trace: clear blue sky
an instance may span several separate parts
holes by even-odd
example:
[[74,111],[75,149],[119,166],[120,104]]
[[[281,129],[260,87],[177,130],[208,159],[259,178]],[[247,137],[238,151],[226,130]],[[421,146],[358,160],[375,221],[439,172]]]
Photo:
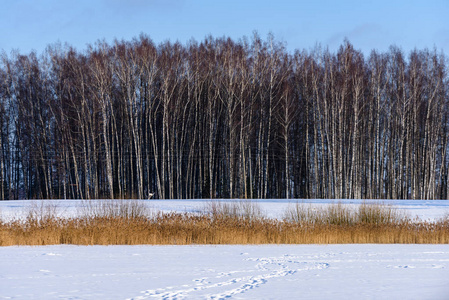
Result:
[[449,0],[309,0],[305,1],[263,0],[128,0],[0,0],[0,48],[9,54],[12,49],[17,49],[22,53],[27,53],[33,49],[41,53],[47,45],[57,42],[67,43],[81,50],[85,50],[87,45],[104,38],[108,42],[112,42],[114,38],[130,40],[143,32],[149,35],[157,44],[166,40],[186,42],[193,38],[200,42],[208,33],[215,37],[228,36],[238,39],[244,36],[250,37],[255,29],[264,40],[270,31],[279,40],[286,42],[288,50],[313,48],[318,43],[334,52],[346,37],[359,49],[368,54],[372,48],[385,52],[392,43],[408,52],[414,48],[437,48],[449,55]]

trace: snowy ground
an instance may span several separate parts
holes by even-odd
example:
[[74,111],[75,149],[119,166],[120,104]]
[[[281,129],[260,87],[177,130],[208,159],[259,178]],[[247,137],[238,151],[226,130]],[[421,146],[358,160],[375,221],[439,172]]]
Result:
[[[352,206],[356,206],[364,202],[389,204],[398,209],[402,209],[408,213],[411,218],[418,217],[423,220],[435,220],[449,214],[449,201],[445,200],[346,200],[326,200],[320,199],[298,200],[272,199],[266,199],[262,200],[253,200],[258,203],[266,216],[273,218],[282,218],[287,208],[298,202],[308,204],[319,207],[338,202]],[[55,207],[58,213],[63,216],[75,216],[83,211],[86,201],[78,200],[46,200],[42,201],[36,200],[16,200],[14,201],[0,201],[0,217],[4,220],[8,220],[25,216],[29,210],[29,206],[38,206],[42,203],[48,203]],[[168,212],[172,211],[183,212],[202,212],[211,200],[205,199],[196,199],[192,200],[140,200],[150,208],[156,211]],[[239,200],[213,200],[216,201],[230,202]]]
[[[449,245],[291,245],[225,246],[83,246],[60,245],[36,247],[0,247],[0,299],[205,299],[217,299],[230,297],[234,299],[449,299]],[[395,207],[406,209],[412,215],[428,220],[438,219],[449,212],[449,201],[392,201]],[[153,200],[146,203],[155,210],[196,212],[203,209],[207,201],[201,200],[180,201],[176,200]],[[3,219],[18,218],[25,214],[32,202],[26,201],[0,201],[0,211]],[[260,205],[269,217],[281,217],[289,202],[284,200],[263,200]],[[52,201],[60,213],[67,216],[75,215],[80,212],[81,201]],[[308,200],[315,205],[324,205],[330,202],[323,200]],[[347,200],[348,205],[358,205],[361,201]]]
[[449,245],[286,245],[282,246],[56,246],[30,247],[0,247],[0,299],[205,299],[220,299],[229,297],[239,299],[449,299]]

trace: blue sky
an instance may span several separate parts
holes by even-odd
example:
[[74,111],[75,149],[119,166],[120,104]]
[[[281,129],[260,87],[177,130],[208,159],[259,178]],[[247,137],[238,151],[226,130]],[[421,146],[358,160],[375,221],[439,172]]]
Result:
[[8,53],[15,48],[22,53],[28,53],[33,49],[40,53],[50,44],[58,42],[70,44],[79,50],[85,50],[87,44],[94,44],[99,38],[111,43],[115,38],[129,40],[143,32],[149,35],[157,44],[166,40],[186,42],[193,38],[200,42],[205,36],[210,34],[215,37],[228,36],[238,39],[244,36],[250,37],[255,29],[263,39],[271,31],[277,39],[286,43],[289,50],[300,49],[311,49],[318,43],[334,52],[342,42],[346,36],[354,46],[367,54],[373,49],[386,51],[393,43],[407,52],[415,48],[435,48],[449,54],[449,0],[360,0],[356,1],[310,0],[306,1],[264,0],[229,0],[225,1],[211,0],[30,0],[0,0],[0,48]]

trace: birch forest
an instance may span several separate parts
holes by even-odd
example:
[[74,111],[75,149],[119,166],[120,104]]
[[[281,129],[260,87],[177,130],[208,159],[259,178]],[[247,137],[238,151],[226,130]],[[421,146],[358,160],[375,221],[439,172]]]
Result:
[[447,56],[435,50],[416,50],[406,53],[394,46],[382,53],[374,50],[367,56],[346,40],[335,53],[317,46],[313,49],[290,51],[271,34],[264,40],[257,35],[237,41],[229,38],[206,37],[202,42],[192,41],[185,44],[166,42],[157,45],[144,34],[132,41],[98,42],[80,51],[69,46],[51,45],[41,54],[1,53],[0,58],[0,199],[38,199],[147,198],[152,194],[158,199],[221,198],[330,198],[385,199],[447,199],[449,195],[449,84]]

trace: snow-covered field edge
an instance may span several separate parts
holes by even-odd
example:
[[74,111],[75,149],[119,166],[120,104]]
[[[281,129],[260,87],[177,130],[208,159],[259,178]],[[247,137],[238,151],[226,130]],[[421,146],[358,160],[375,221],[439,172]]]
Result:
[[[334,203],[341,203],[350,206],[357,206],[363,203],[382,203],[405,211],[412,218],[418,218],[424,221],[433,221],[449,215],[449,200],[364,200],[342,199],[340,200],[330,199],[256,199],[251,201],[258,204],[261,208],[263,214],[271,218],[282,218],[287,208],[299,202],[318,207],[325,206]],[[0,201],[0,217],[4,220],[9,220],[26,216],[30,207],[43,204],[53,206],[60,216],[73,217],[78,215],[83,209],[87,202],[92,201],[103,201],[101,200],[12,200],[10,201]],[[204,211],[208,203],[215,201],[227,203],[229,202],[246,201],[238,199],[182,199],[176,200],[172,199],[170,200],[139,200],[151,209],[155,211],[168,212],[189,212],[194,213]]]

